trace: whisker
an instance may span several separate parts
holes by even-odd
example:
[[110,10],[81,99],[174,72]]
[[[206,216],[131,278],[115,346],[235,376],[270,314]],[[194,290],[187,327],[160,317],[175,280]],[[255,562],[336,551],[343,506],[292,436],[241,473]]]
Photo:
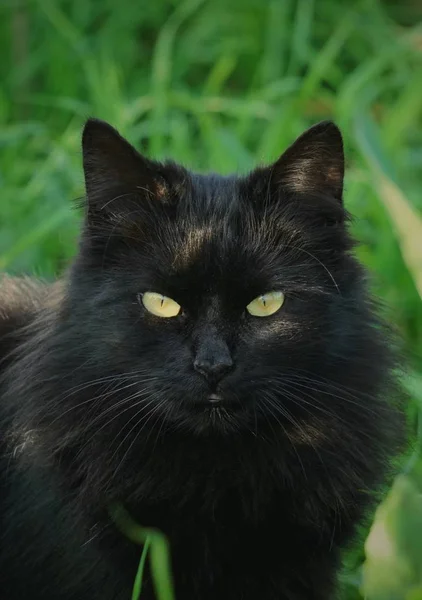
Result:
[[142,383],[151,380],[151,378],[141,380],[138,376],[136,372],[118,376],[109,376],[89,382],[80,386],[76,386],[67,392],[66,396],[61,396],[54,401],[61,402],[68,398],[72,395],[84,391],[93,385],[100,384],[104,382],[109,383],[109,386],[96,395],[92,396],[77,404],[68,408],[54,419],[51,423],[52,424],[70,412],[75,410],[87,404],[93,403],[100,398],[104,399],[115,393],[119,393],[123,388],[114,388],[110,391],[106,391],[115,383],[119,383],[123,380],[124,383],[131,379],[136,378],[136,381],[129,385],[135,385],[137,384],[142,385]]
[[[267,396],[267,400],[271,403],[272,407],[290,421],[302,434],[305,440],[307,440],[326,471],[325,464],[322,457],[320,453],[313,442],[310,436],[308,435],[300,424],[291,414],[285,407],[282,407]],[[292,440],[292,444],[295,449],[296,453],[298,454],[296,447]]]
[[303,252],[315,260],[322,266],[329,276],[333,283],[339,295],[341,295],[341,293],[338,285],[334,277],[331,272],[328,268],[320,259],[310,252],[301,247],[290,246],[286,246],[290,249],[296,250],[302,252]]
[[[305,370],[296,368],[289,371],[289,375],[291,374],[295,378],[307,380],[313,383],[319,383],[322,385],[326,385],[331,388],[342,392],[346,391],[350,393],[350,397],[359,400],[364,397],[370,400],[374,399],[373,395],[367,393],[363,391],[359,391],[359,396],[355,395],[356,390],[342,384],[337,385],[331,380],[321,376],[320,375],[316,376],[315,373]],[[312,377],[307,377],[308,374]]]
[[[137,403],[131,404],[123,410],[119,412],[91,434],[85,443],[79,448],[78,456],[80,456],[88,445],[89,445],[93,437],[97,435],[108,426],[117,418],[126,411],[139,405],[139,404],[143,404],[143,407],[128,421],[123,425],[119,432],[115,437],[116,439],[131,420],[137,416],[143,410],[148,407],[151,402],[145,405],[143,400],[139,400]],[[136,398],[140,398],[145,395],[149,393],[149,390],[141,390],[131,395],[115,405],[110,408],[115,408],[116,410],[122,405],[131,401]],[[87,431],[91,428],[93,424],[91,420],[88,424]],[[102,413],[97,420],[97,421],[104,416]]]
[[[305,383],[302,383],[303,380],[307,381],[318,387],[313,388],[313,391],[319,392],[324,394],[349,403],[350,405],[355,406],[360,410],[368,412],[377,415],[378,413],[378,409],[383,407],[377,405],[377,411],[367,405],[360,402],[358,396],[350,394],[347,388],[338,387],[328,382],[324,382],[313,379],[298,376],[298,377],[294,379],[286,377],[285,380],[289,379],[292,383],[294,381],[297,386],[306,388]],[[367,394],[366,396],[372,400],[375,398]],[[334,392],[329,391],[330,387]],[[283,381],[285,379],[279,378]]]
[[281,427],[295,454],[301,467],[305,480],[309,480],[308,479],[305,468],[302,460],[294,443],[290,438],[288,434],[286,429],[280,420],[270,407],[271,406],[274,407],[274,405],[268,397],[266,393],[265,396],[266,400],[270,402],[270,406],[266,404],[265,409],[261,411],[265,418],[269,424],[275,436],[277,435],[268,416],[266,413],[267,409],[273,417],[280,426]]
[[[125,423],[117,434],[116,433],[115,440],[119,437],[130,423],[139,415],[155,402],[159,392],[157,391],[150,395],[146,400],[142,399],[135,403],[128,408],[135,408],[141,404],[141,408],[127,421]],[[121,441],[113,454],[113,458],[115,455],[137,425],[137,422],[135,424]],[[125,413],[128,409],[127,407],[116,416],[120,416],[124,411]],[[141,395],[136,396],[141,398]]]
[[117,453],[122,444],[134,430],[142,424],[123,456],[116,468],[113,474],[113,478],[115,477],[121,466],[124,462],[126,457],[135,443],[141,433],[145,428],[148,423],[152,418],[161,408],[164,402],[165,401],[161,400],[162,401],[157,404],[145,415],[133,426],[125,437],[120,443],[113,456]]
[[[148,393],[152,386],[144,386],[133,394],[121,399],[116,403],[111,404],[107,409],[103,411],[92,421],[90,421],[90,426],[91,426],[103,418],[107,414],[119,408],[133,399],[140,397],[144,393]],[[136,381],[131,383],[110,392],[104,397],[108,397],[113,394],[120,394],[124,391],[134,386],[139,385],[140,381]],[[137,405],[136,404],[128,407],[118,414],[121,414],[132,407]],[[151,378],[150,381],[153,381],[158,378]],[[103,397],[101,397],[102,401]]]

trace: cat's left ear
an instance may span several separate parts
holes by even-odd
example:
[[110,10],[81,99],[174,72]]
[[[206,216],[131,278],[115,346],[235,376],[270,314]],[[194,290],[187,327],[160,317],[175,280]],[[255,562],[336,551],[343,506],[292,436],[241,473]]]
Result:
[[344,156],[342,136],[337,126],[332,121],[324,121],[312,127],[303,133],[280,157],[271,168],[271,178],[273,183],[283,186],[287,191],[300,194],[320,194],[333,197],[342,203],[344,171]]
[[139,204],[145,198],[161,200],[166,192],[166,183],[159,171],[159,164],[144,157],[110,125],[103,121],[95,119],[89,119],[84,128],[82,139],[83,163],[88,204],[88,219],[92,218],[108,219],[126,211],[135,204]]

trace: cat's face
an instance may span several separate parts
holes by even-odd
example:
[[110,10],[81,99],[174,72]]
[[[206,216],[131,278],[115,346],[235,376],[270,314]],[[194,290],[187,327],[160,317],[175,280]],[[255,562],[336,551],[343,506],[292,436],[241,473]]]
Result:
[[96,373],[119,374],[123,382],[114,395],[106,394],[104,402],[118,402],[132,424],[160,422],[160,426],[182,428],[197,433],[249,431],[253,433],[277,424],[289,429],[309,415],[309,399],[327,377],[335,381],[334,362],[349,351],[356,319],[356,283],[360,272],[348,252],[350,246],[342,204],[343,158],[341,135],[333,124],[321,124],[308,131],[271,167],[259,169],[245,177],[198,176],[172,164],[161,165],[141,157],[107,124],[90,120],[84,132],[84,162],[88,201],[87,217],[79,257],[73,270],[70,300],[74,319],[87,334],[81,343],[81,355]]

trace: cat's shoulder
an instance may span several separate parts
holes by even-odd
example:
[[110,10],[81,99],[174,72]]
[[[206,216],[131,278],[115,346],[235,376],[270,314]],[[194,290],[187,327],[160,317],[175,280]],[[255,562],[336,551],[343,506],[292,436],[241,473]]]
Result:
[[24,317],[25,314],[32,313],[40,308],[44,302],[50,286],[47,282],[31,277],[17,277],[4,274],[0,276],[0,323],[4,322],[12,318]]
[[21,340],[21,334],[43,307],[49,305],[51,296],[55,294],[56,283],[52,284],[45,281],[29,277],[15,277],[0,273],[0,372],[7,366],[11,352],[18,346]]

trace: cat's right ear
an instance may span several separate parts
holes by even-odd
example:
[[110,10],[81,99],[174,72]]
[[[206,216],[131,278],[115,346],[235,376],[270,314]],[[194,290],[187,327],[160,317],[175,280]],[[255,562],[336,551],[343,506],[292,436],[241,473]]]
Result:
[[282,186],[285,190],[294,194],[310,194],[314,193],[334,198],[341,204],[342,200],[344,171],[344,156],[342,135],[337,126],[332,121],[324,121],[315,125],[303,133],[281,156],[271,168],[273,182]]
[[131,209],[145,198],[160,200],[166,195],[166,182],[158,172],[158,164],[144,157],[111,126],[106,122],[95,119],[89,119],[85,125],[82,138],[83,162],[88,209],[88,220],[108,219],[115,218]]

